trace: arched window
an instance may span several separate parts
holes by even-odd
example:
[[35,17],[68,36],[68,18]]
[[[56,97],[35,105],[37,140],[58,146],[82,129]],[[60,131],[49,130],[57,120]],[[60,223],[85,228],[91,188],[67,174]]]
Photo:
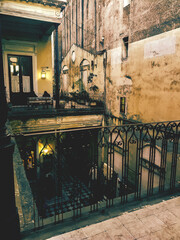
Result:
[[62,69],[62,74],[63,72],[62,77],[62,86],[61,84],[62,87],[61,88],[63,92],[68,92],[69,80],[68,72],[68,68],[65,64]]
[[81,82],[79,87],[80,91],[85,90],[87,91],[88,85],[88,75],[90,68],[90,64],[88,60],[84,59],[83,60],[80,65],[81,78]]

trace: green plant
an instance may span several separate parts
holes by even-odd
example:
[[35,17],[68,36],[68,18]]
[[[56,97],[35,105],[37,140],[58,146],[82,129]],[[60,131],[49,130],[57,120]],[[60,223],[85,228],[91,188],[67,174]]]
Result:
[[90,91],[97,92],[99,90],[98,86],[94,85],[90,87]]

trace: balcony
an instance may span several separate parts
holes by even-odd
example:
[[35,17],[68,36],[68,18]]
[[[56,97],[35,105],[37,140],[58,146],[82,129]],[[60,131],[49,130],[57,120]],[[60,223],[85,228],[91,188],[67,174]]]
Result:
[[9,104],[9,111],[8,113],[9,119],[25,118],[42,117],[68,116],[77,115],[86,115],[103,114],[104,112],[103,94],[97,94],[97,93],[89,95],[87,92],[77,92],[62,94],[60,95],[59,104],[58,108],[56,108],[56,100],[46,92],[46,94],[38,93],[40,94],[30,94],[27,96],[18,96],[20,97],[19,101],[16,97],[16,101],[14,105]]
[[119,207],[129,202],[144,200],[153,196],[163,196],[178,191],[180,180],[179,148],[180,143],[179,140],[180,134],[179,130],[180,122],[167,122],[144,124],[127,124],[119,125],[116,119],[105,119],[105,122],[112,125],[107,126],[99,125],[92,127],[73,128],[65,129],[45,124],[45,125],[34,130],[23,125],[19,129],[13,125],[12,134],[15,138],[16,142],[14,157],[15,170],[17,179],[16,187],[19,192],[19,197],[23,199],[21,208],[21,231],[25,233],[28,230],[37,230],[50,224],[59,223],[66,221],[71,217],[75,218],[114,206]]

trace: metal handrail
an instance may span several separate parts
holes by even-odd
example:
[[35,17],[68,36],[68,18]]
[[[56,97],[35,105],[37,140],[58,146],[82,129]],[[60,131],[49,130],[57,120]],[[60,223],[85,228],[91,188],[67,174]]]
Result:
[[[111,128],[109,129],[118,128],[130,127],[149,126],[157,126],[161,124],[162,126],[163,127],[164,127],[164,124],[175,124],[180,127],[180,120],[177,120],[173,121],[167,121],[159,122],[141,123],[135,123],[118,125],[102,126],[83,127],[77,128],[60,129],[60,124],[54,125],[48,125],[48,128],[52,127],[53,128],[48,130],[43,128],[47,127],[42,125],[37,127],[39,128],[37,129],[42,129],[42,131],[36,131],[38,130],[33,131],[34,128],[32,127],[27,127],[30,130],[31,128],[31,131],[27,132],[22,132],[16,133],[16,129],[18,130],[18,128],[15,129],[14,127],[13,131],[14,132],[9,135],[13,136],[20,135],[25,136],[42,135],[56,133],[74,132],[81,131],[89,130],[104,129]],[[26,127],[22,127],[25,129]],[[58,127],[55,126],[59,125],[58,126]],[[163,128],[161,129],[163,130]]]

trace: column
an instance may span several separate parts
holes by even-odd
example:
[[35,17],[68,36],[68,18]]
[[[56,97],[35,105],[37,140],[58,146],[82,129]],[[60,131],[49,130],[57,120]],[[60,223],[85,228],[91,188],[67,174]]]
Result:
[[59,62],[59,54],[58,39],[58,26],[60,25],[56,24],[55,29],[55,82],[56,88],[55,92],[56,108],[57,110],[59,107],[59,98],[60,82],[60,74],[59,67],[60,69]]
[[13,164],[13,160],[14,144],[11,140],[11,138],[8,134],[5,126],[7,119],[7,109],[8,111],[7,105],[5,89],[4,80],[3,66],[2,45],[2,23],[0,19],[0,160],[1,172],[0,176],[1,190],[1,214],[0,218],[1,222],[1,230],[2,228],[1,234],[4,239],[11,239],[16,240],[20,239],[20,234],[19,219],[17,210],[15,202],[14,177]]

